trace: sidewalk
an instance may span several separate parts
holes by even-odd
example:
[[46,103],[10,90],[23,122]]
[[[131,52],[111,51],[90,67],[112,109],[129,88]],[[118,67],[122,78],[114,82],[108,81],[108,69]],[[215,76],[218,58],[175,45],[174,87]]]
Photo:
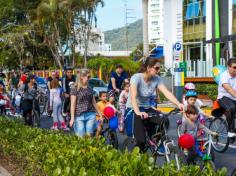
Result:
[[11,176],[11,174],[4,168],[0,165],[0,176]]

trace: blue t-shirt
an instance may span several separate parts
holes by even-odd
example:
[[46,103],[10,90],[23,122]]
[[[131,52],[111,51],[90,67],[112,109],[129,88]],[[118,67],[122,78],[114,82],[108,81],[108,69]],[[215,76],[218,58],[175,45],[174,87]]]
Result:
[[[116,72],[112,72],[110,77],[115,79],[116,84],[116,88],[120,89],[120,91],[124,80],[127,79],[127,74],[124,72],[123,71],[119,77],[118,74]],[[110,79],[108,87],[108,91],[113,90],[111,79]]]
[[[148,83],[144,81],[144,77],[143,73],[138,73],[136,74],[135,74],[131,77],[130,84],[135,86],[136,88],[137,86],[137,95],[136,99],[139,107],[146,107],[144,108],[156,107],[156,98],[157,96],[156,91],[157,93],[157,88],[162,84],[163,84],[161,79],[160,76],[154,76]],[[132,109],[131,99],[131,95],[129,91],[129,93],[128,98],[126,106],[127,108],[131,108]]]

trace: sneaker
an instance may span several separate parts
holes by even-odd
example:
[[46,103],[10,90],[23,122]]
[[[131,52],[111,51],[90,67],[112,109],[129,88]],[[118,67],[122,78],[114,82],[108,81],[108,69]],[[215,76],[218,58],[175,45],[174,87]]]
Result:
[[70,130],[67,126],[65,122],[62,122],[61,124],[61,128],[66,131],[69,131]]
[[51,128],[53,130],[58,130],[58,123],[56,121]]

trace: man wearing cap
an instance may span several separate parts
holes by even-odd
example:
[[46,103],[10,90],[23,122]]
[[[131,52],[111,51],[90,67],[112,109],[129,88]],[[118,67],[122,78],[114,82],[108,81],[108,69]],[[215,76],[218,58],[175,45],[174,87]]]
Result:
[[122,85],[124,81],[127,82],[128,82],[128,78],[126,73],[124,72],[123,67],[123,66],[119,64],[117,65],[116,66],[116,71],[111,73],[110,79],[108,87],[108,91],[115,90],[118,92],[122,91],[121,90]]

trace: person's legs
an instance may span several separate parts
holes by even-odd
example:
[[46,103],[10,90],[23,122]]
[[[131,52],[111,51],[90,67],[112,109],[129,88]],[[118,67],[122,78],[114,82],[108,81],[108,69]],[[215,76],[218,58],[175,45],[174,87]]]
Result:
[[53,127],[51,128],[56,129],[58,128],[58,115],[57,117],[58,113],[57,115],[58,111],[57,113],[58,107],[59,106],[55,103],[53,103],[53,109],[52,113],[53,121]]
[[140,117],[135,114],[134,115],[134,136],[136,140],[137,145],[140,149],[140,152],[144,152],[145,142],[146,144],[146,139],[144,127],[144,122]]
[[81,119],[81,116],[83,116],[83,115],[80,116],[76,117],[73,128],[74,128],[74,131],[77,136],[82,137],[84,136],[86,132],[85,125],[83,118],[83,117]]
[[67,112],[70,101],[70,98],[69,97],[64,99],[63,108],[63,114],[66,114]]
[[236,102],[227,97],[222,97],[224,98],[219,99],[219,103],[222,108],[225,109],[227,118],[227,122],[229,126],[229,130],[232,131],[235,129],[235,120],[234,122],[236,111]]
[[85,120],[86,118],[85,124],[86,134],[90,136],[94,133],[95,126],[96,122],[96,114],[93,112],[87,112],[89,113],[85,113]]

